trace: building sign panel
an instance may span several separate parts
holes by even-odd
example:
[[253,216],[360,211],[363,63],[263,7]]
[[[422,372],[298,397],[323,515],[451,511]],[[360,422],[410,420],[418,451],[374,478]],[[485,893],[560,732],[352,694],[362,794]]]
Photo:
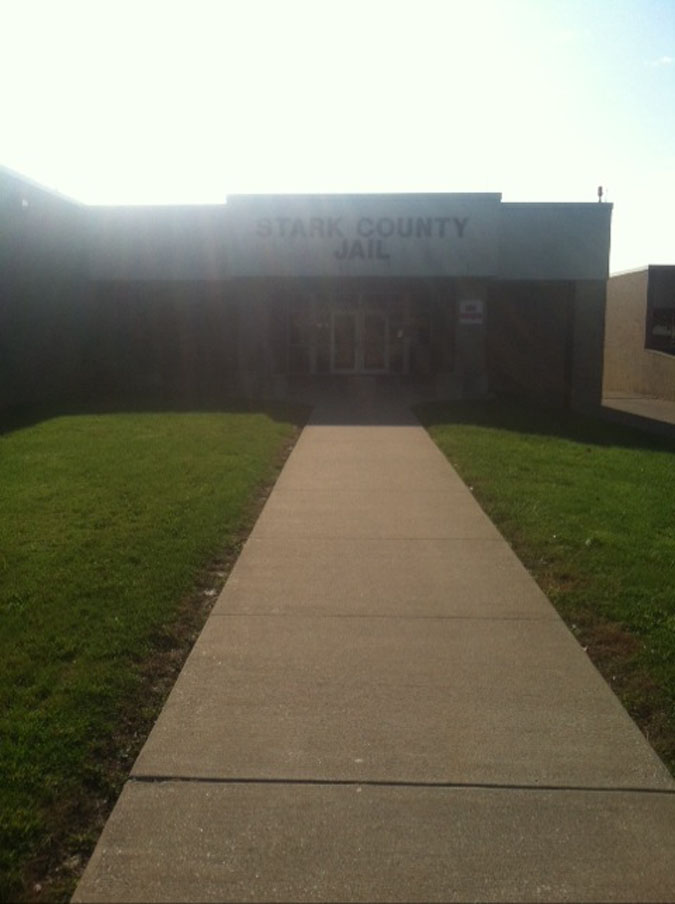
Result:
[[228,199],[232,275],[237,276],[470,276],[491,276],[496,268],[499,195],[444,195],[352,196],[238,196]]

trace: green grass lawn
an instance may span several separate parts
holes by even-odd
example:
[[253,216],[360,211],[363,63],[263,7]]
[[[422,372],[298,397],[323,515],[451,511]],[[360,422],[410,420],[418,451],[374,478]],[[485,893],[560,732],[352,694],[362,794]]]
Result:
[[634,430],[579,416],[497,401],[423,406],[416,412],[436,441],[560,612],[670,769],[675,770],[675,442],[647,436]]
[[199,628],[241,540],[296,433],[291,412],[276,414],[241,411],[222,413],[107,414],[57,417],[0,435],[0,875],[0,899],[68,897],[80,864],[90,851],[101,824],[183,658]]

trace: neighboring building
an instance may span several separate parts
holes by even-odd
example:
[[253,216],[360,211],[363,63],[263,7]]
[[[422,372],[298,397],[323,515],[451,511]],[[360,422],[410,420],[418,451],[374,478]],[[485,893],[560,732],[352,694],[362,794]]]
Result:
[[605,334],[605,359],[604,392],[606,396],[627,395],[647,396],[675,401],[675,266],[650,266],[646,268],[612,276],[608,282]]
[[[555,404],[587,407],[601,404],[603,336],[611,206],[602,204],[503,204],[499,194],[458,194],[234,196],[225,205],[185,207],[83,207],[59,198],[61,227],[50,211],[55,198],[46,192],[44,206],[31,196],[23,205],[21,180],[6,173],[0,224],[13,245],[7,259],[15,275],[3,281],[11,309],[22,309],[22,285],[32,285],[28,262],[54,274],[59,291],[50,296],[49,311],[57,319],[70,285],[78,301],[77,353],[83,383],[102,392],[189,392],[192,396],[234,393],[282,397],[298,384],[358,375],[416,383],[439,397],[481,396],[489,391],[532,395]],[[34,236],[59,231],[66,272],[59,271],[56,235],[45,266],[38,262],[43,245]],[[14,337],[3,322],[0,341],[10,349]],[[30,367],[42,367],[36,354]]]

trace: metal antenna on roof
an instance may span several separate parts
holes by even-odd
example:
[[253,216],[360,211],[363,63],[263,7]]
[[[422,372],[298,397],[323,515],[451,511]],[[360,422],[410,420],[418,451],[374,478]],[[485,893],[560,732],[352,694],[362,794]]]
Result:
[[601,184],[597,189],[598,203],[602,203],[604,192],[603,187]]

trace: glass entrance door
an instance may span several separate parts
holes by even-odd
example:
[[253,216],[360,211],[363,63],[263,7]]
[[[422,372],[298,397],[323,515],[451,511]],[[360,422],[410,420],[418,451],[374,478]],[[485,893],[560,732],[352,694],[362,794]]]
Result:
[[357,369],[357,351],[358,315],[356,311],[332,311],[331,370],[336,373],[355,373]]
[[333,373],[387,373],[389,368],[388,353],[388,317],[384,312],[356,309],[332,311],[331,350],[331,369]]

